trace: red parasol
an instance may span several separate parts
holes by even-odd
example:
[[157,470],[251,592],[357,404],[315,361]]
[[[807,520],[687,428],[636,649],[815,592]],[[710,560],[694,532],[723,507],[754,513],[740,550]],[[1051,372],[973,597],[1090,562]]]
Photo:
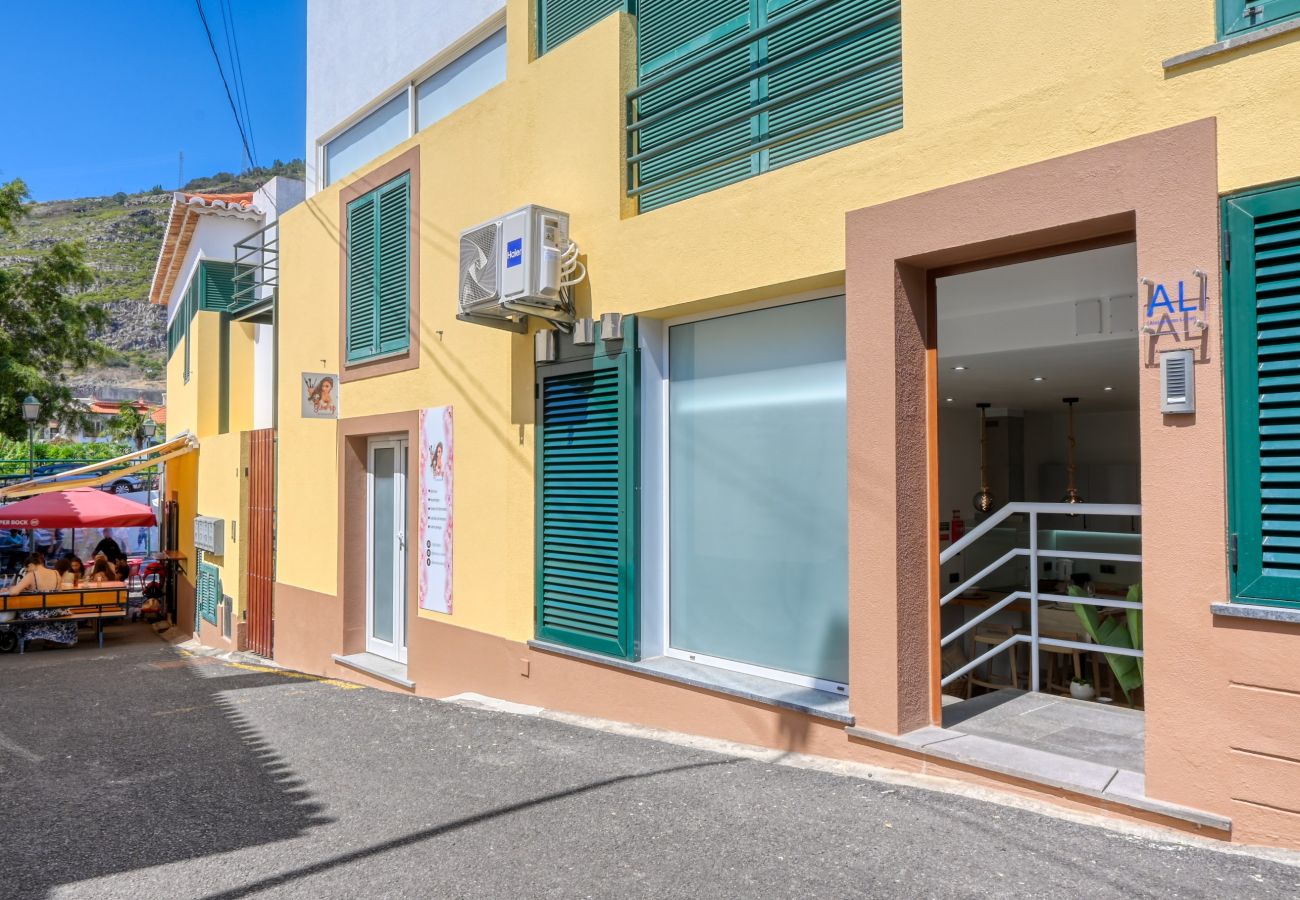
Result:
[[156,513],[147,505],[93,488],[77,488],[72,490],[39,494],[0,508],[0,528],[14,529],[152,526],[157,524]]

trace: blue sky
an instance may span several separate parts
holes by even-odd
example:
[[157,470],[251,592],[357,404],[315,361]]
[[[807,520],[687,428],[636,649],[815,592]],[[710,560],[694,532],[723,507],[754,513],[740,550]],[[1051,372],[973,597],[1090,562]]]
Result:
[[[193,0],[66,0],[62,2],[4,3],[4,52],[0,56],[0,182],[23,177],[35,199],[48,200],[142,190],[159,183],[169,190],[178,186],[178,151],[183,151],[185,179],[246,167],[240,137]],[[304,156],[305,0],[225,0],[234,18],[257,159],[262,164]],[[227,65],[221,0],[202,0],[223,64]]]

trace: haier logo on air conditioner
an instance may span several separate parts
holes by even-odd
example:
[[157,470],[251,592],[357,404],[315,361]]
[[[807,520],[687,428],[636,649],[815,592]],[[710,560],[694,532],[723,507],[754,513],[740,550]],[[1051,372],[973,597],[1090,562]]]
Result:
[[522,238],[517,238],[508,242],[506,249],[506,263],[507,269],[521,265],[523,261],[523,242]]

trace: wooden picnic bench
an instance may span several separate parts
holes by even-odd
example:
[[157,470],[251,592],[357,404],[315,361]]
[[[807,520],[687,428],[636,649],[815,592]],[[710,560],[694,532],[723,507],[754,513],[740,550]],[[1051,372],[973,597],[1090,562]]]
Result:
[[[69,589],[49,592],[30,592],[11,595],[0,594],[0,612],[18,612],[68,610],[65,614],[13,619],[0,625],[5,628],[19,629],[24,626],[44,623],[94,621],[99,648],[103,648],[103,622],[108,619],[128,616],[128,590],[125,584],[111,586]],[[19,653],[23,652],[24,642],[20,637],[18,641]]]

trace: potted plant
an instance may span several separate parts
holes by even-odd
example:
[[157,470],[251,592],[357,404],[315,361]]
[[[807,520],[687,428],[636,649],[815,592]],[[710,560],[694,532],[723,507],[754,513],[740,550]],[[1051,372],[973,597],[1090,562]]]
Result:
[[1096,692],[1090,679],[1076,677],[1071,679],[1070,688],[1070,694],[1074,699],[1088,701],[1092,700],[1096,697]]

